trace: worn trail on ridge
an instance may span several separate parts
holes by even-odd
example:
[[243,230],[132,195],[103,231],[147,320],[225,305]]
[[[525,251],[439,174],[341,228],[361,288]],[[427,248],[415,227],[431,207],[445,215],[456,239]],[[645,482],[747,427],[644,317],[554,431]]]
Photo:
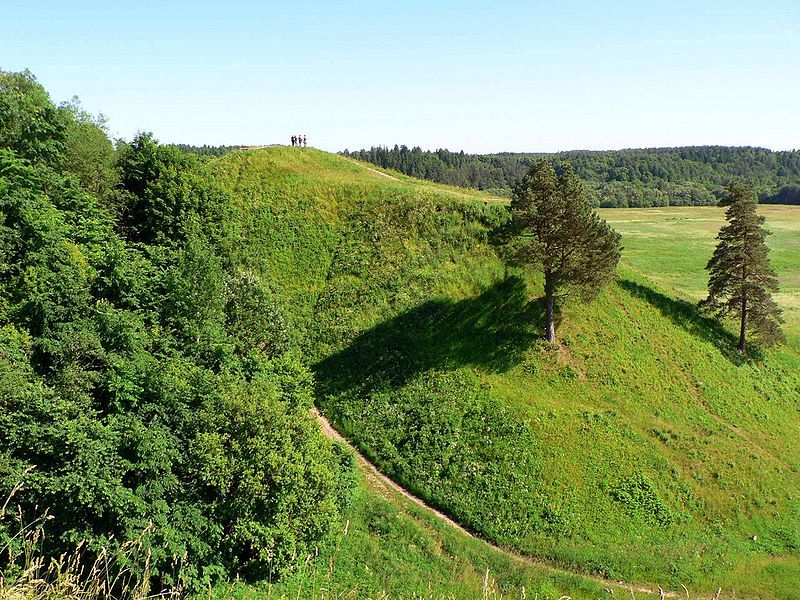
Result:
[[[454,195],[462,197],[466,199],[491,203],[504,203],[508,201],[501,198],[477,196],[449,189],[439,189],[440,192]],[[345,157],[352,162],[358,165],[364,169],[372,173],[391,180],[399,182],[403,182],[404,181],[395,176],[375,168],[371,167],[363,162],[353,159]]]
[[[644,586],[621,581],[614,581],[600,577],[575,572],[564,569],[538,559],[522,555],[508,549],[496,545],[473,534],[444,513],[428,504],[422,499],[408,491],[383,473],[343,436],[334,428],[328,420],[317,408],[313,408],[312,412],[320,424],[323,434],[330,439],[343,443],[353,452],[361,469],[365,474],[369,483],[373,486],[387,488],[428,512],[470,538],[479,539],[497,551],[516,560],[545,570],[554,573],[583,577],[589,579],[607,587],[620,587],[633,592],[655,595],[659,595],[660,589],[654,589]],[[681,595],[672,591],[664,591],[662,597],[676,598]]]

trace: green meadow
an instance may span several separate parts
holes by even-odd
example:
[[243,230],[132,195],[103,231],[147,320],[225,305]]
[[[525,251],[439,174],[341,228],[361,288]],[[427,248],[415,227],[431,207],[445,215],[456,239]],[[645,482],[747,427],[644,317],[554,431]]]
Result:
[[[731,328],[700,315],[694,302],[704,293],[704,269],[723,212],[713,208],[607,211],[603,213],[623,235],[624,253],[617,281],[590,304],[568,303],[561,312],[558,348],[541,343],[541,280],[536,273],[505,268],[491,248],[487,232],[502,218],[499,204],[469,199],[444,187],[386,178],[348,160],[312,150],[272,149],[228,154],[213,167],[242,210],[241,245],[232,252],[275,285],[311,359],[317,387],[317,406],[382,471],[480,537],[573,573],[707,594],[721,586],[736,597],[794,598],[800,585],[800,413],[800,365],[796,337],[797,234],[800,218],[791,208],[767,208],[774,263],[785,285],[779,299],[786,312],[790,344],[737,357]],[[487,555],[461,564],[439,545],[435,558],[420,558],[410,551],[398,552],[391,567],[385,561],[392,542],[409,549],[407,535],[423,535],[420,522],[383,529],[366,515],[378,501],[366,491],[352,518],[361,534],[340,542],[341,553],[365,561],[333,560],[332,589],[417,590],[422,581],[433,596],[473,597],[483,587]],[[591,583],[587,591],[562,578],[548,596],[597,597]],[[519,590],[528,573],[516,581],[497,573],[498,590]],[[454,588],[436,568],[468,571]]]
[[[600,212],[624,237],[624,261],[665,289],[693,300],[698,300],[705,296],[707,277],[704,267],[714,249],[716,233],[724,221],[724,209],[713,207],[672,207],[647,209],[604,209]],[[771,252],[770,259],[781,281],[781,291],[776,298],[784,312],[786,333],[792,337],[795,345],[800,334],[800,206],[761,205],[758,210],[766,219],[766,226],[773,234],[767,239]]]

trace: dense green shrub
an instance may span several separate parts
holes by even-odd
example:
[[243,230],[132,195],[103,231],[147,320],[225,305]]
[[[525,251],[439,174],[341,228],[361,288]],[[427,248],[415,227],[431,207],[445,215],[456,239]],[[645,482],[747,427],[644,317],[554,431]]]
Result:
[[55,107],[44,89],[29,71],[18,73],[8,72],[0,70],[0,148],[7,148],[13,151],[21,158],[55,167],[63,163],[67,120],[66,115]]
[[673,515],[669,508],[660,497],[655,486],[649,478],[641,473],[637,473],[632,476],[619,482],[610,488],[610,493],[613,498],[625,506],[628,511],[649,521],[665,526],[671,524],[673,520]]
[[[205,163],[143,135],[121,149],[116,165],[108,166],[108,140],[94,139],[101,130],[73,110],[56,110],[32,76],[0,73],[0,111],[27,110],[26,122],[4,121],[0,146],[0,480],[5,498],[19,482],[10,516],[33,519],[45,510],[51,517],[40,551],[54,557],[86,539],[89,560],[102,547],[116,547],[142,535],[151,561],[150,572],[159,587],[180,580],[192,589],[235,574],[273,578],[296,567],[339,519],[353,482],[353,463],[322,436],[310,412],[313,398],[311,372],[304,366],[270,286],[225,252],[235,211],[229,197],[213,179]],[[12,540],[15,532],[0,521],[0,547]],[[89,176],[98,163],[108,167],[100,180]]]
[[230,225],[230,215],[225,213],[230,209],[230,200],[212,178],[206,165],[195,155],[183,153],[175,147],[159,145],[150,133],[137,135],[131,144],[123,144],[119,150],[121,184],[128,193],[122,217],[126,235],[132,240],[152,244],[167,244],[183,241],[187,233],[187,227],[194,225],[209,239],[218,239],[226,234],[225,227]]

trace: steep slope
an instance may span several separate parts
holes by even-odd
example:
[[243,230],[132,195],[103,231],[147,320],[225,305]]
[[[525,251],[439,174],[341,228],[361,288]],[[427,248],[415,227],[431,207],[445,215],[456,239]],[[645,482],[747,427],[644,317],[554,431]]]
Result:
[[698,315],[692,304],[664,294],[641,273],[624,267],[617,282],[592,305],[566,307],[561,332],[564,345],[556,350],[539,343],[539,285],[535,275],[505,269],[486,242],[487,229],[501,217],[497,208],[432,186],[387,179],[345,159],[310,150],[276,149],[233,153],[216,162],[217,177],[238,200],[242,217],[236,256],[270,280],[315,364],[320,409],[387,474],[482,537],[580,571],[616,578],[706,590],[719,585],[746,596],[793,598],[800,583],[800,379],[800,359],[793,345],[741,362],[729,350],[731,333]]
[[[221,600],[270,598],[291,599],[357,598],[449,600],[460,599],[539,598],[543,600],[556,600],[565,596],[578,600],[596,600],[612,589],[617,597],[630,597],[630,588],[614,583],[597,581],[495,550],[481,540],[469,537],[437,518],[370,476],[361,481],[352,501],[348,520],[340,533],[318,549],[318,553],[302,560],[296,572],[274,583],[267,581],[246,585],[239,582],[212,589],[213,597]],[[659,598],[659,593],[646,593],[634,588],[635,598]]]

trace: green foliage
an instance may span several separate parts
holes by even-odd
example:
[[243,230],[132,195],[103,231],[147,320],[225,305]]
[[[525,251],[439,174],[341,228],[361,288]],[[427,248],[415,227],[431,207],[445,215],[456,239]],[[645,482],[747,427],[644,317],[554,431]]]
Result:
[[289,350],[292,346],[291,332],[284,316],[278,305],[273,292],[258,274],[240,268],[227,277],[225,284],[225,292],[226,304],[224,308],[226,328],[237,342],[236,353],[242,356],[278,356]]
[[337,522],[342,492],[335,480],[341,464],[319,432],[318,427],[309,413],[312,403],[311,377],[308,370],[294,360],[283,358],[262,365],[249,381],[228,386],[217,396],[204,404],[196,417],[200,425],[189,444],[188,455],[204,514],[219,545],[230,571],[251,577],[274,577],[296,567],[298,557],[307,553],[328,534],[332,523]]
[[664,501],[660,498],[656,487],[649,478],[639,472],[618,483],[611,488],[610,493],[613,498],[624,505],[626,509],[635,515],[638,515],[651,522],[664,526],[670,525],[673,521],[673,516],[671,511]]
[[[432,600],[450,600],[460,598],[539,598],[543,600],[556,600],[566,595],[577,600],[595,600],[604,594],[603,588],[613,588],[618,595],[628,591],[611,584],[602,584],[562,571],[553,571],[545,566],[511,557],[488,546],[480,540],[468,537],[383,486],[360,482],[347,517],[347,526],[321,546],[318,553],[306,558],[296,573],[275,584],[267,581],[251,586],[231,584],[218,586],[209,594],[213,599],[300,598],[319,599],[343,596],[362,598],[424,598]],[[651,597],[637,592],[637,597]]]
[[55,168],[59,167],[63,158],[67,120],[64,113],[58,110],[51,101],[46,91],[28,70],[18,73],[8,72],[0,70],[0,147],[12,150],[21,158]]
[[[798,445],[787,424],[796,422],[798,354],[788,347],[767,351],[760,362],[739,361],[728,349],[732,333],[697,308],[627,269],[589,305],[577,299],[564,301],[559,348],[536,342],[543,329],[543,308],[535,292],[543,284],[541,276],[504,267],[489,245],[489,230],[504,221],[504,207],[470,201],[439,188],[383,178],[348,161],[313,151],[274,148],[228,154],[213,166],[243,211],[253,243],[236,248],[248,257],[248,268],[270,282],[303,333],[301,343],[314,356],[318,403],[328,417],[382,469],[475,532],[526,553],[609,577],[706,590],[714,586],[774,596],[793,589],[792,571],[798,564],[785,530],[800,525],[796,502]],[[639,226],[644,232],[626,261],[648,260],[647,273],[666,278],[676,269],[675,282],[692,281],[689,266],[710,256],[714,227],[683,234],[683,222],[667,220],[678,208],[664,214],[629,211],[605,213],[639,221],[621,225],[632,241]],[[344,591],[352,581],[373,581],[361,566],[333,565]],[[783,235],[782,269],[795,269],[792,216]],[[374,519],[376,544],[387,544],[398,534],[380,514]],[[693,209],[689,223],[717,223],[718,208]],[[662,228],[648,229],[640,219],[663,219]],[[287,235],[293,244],[271,243],[275,235]],[[393,578],[391,584],[371,589],[406,589]],[[645,474],[649,484],[637,484],[637,474]],[[398,557],[396,570],[410,565]],[[260,223],[275,223],[280,233]]]
[[620,257],[620,236],[601,219],[591,205],[583,187],[570,168],[560,178],[551,163],[542,160],[535,163],[515,191],[509,208],[510,218],[508,223],[500,227],[497,234],[505,255],[513,264],[532,267],[543,272],[546,312],[546,339],[555,342],[555,298],[566,295],[568,290],[576,291],[585,299],[593,299],[613,276]]
[[[797,436],[798,354],[792,345],[764,351],[761,361],[736,361],[724,350],[732,332],[640,274],[688,283],[710,253],[713,234],[680,235],[681,221],[649,229],[637,221],[624,227],[633,247],[620,281],[605,288],[591,304],[564,301],[560,347],[537,343],[544,312],[533,291],[544,283],[538,274],[506,268],[489,245],[489,232],[506,221],[505,209],[438,186],[386,179],[344,159],[309,149],[271,148],[204,160],[159,145],[146,134],[119,149],[120,191],[110,202],[82,186],[91,185],[7,146],[0,149],[0,472],[5,490],[16,484],[29,464],[37,464],[15,499],[23,512],[49,506],[55,519],[41,551],[54,556],[86,538],[92,551],[146,534],[156,584],[169,585],[176,559],[186,563],[179,576],[194,589],[235,574],[275,581],[288,597],[313,597],[322,586],[365,594],[387,590],[432,595],[431,582],[442,582],[442,594],[480,591],[488,567],[504,591],[597,598],[598,585],[537,571],[461,536],[415,509],[354,491],[353,456],[322,438],[308,411],[313,401],[384,470],[475,532],[525,553],[594,574],[704,589],[719,585],[741,594],[789,597],[796,589],[800,452]],[[791,223],[782,234],[775,267],[784,276],[797,268]]]
[[[446,371],[426,371],[398,391],[388,381],[376,389],[355,388],[344,393],[327,395],[322,408],[338,417],[346,431],[358,440],[375,439],[363,448],[374,461],[386,468],[389,475],[452,516],[490,538],[506,544],[518,538],[526,531],[543,527],[548,520],[547,507],[542,498],[532,497],[520,476],[535,479],[540,471],[536,441],[529,429],[491,395],[469,371],[452,372]],[[483,502],[486,497],[495,498],[492,503]],[[328,381],[323,373],[321,380]]]
[[[277,578],[297,567],[297,557],[309,553],[338,521],[353,482],[353,465],[322,436],[310,412],[313,388],[309,369],[300,360],[271,287],[228,254],[236,209],[203,162],[142,136],[120,151],[121,190],[112,203],[104,195],[114,176],[101,128],[73,106],[59,113],[30,75],[4,76],[0,106],[31,108],[26,118],[43,118],[38,130],[10,124],[3,133],[0,160],[0,479],[5,495],[19,483],[11,516],[20,519],[46,509],[51,517],[40,550],[46,556],[58,556],[83,539],[89,563],[107,547],[112,553],[139,538],[150,563],[129,565],[142,577],[146,569],[158,587],[180,582],[192,590],[233,575]],[[50,118],[70,113],[66,138],[53,135]],[[0,523],[0,544],[10,543],[15,532]],[[59,162],[67,166],[65,176],[53,168]],[[99,180],[92,175],[109,167]]]
[[745,337],[748,330],[753,331],[763,343],[771,344],[785,339],[779,325],[784,321],[779,308],[772,298],[771,293],[778,292],[778,279],[769,264],[768,249],[765,240],[769,233],[763,226],[765,217],[757,215],[755,195],[749,187],[733,183],[729,189],[726,216],[728,224],[721,229],[717,237],[719,242],[706,267],[710,274],[708,287],[710,295],[701,305],[723,318],[733,315],[740,318],[739,353],[745,352]]
[[70,102],[61,104],[59,108],[68,115],[65,134],[64,153],[64,167],[78,177],[82,187],[99,198],[111,202],[119,177],[116,165],[116,155],[113,143],[108,137],[105,118],[101,115],[95,117],[83,109],[79,100],[75,97]]
[[242,146],[210,146],[208,145],[198,146],[186,144],[175,144],[175,146],[183,152],[198,155],[202,157],[216,157],[223,156],[235,150],[242,148]]
[[121,146],[119,160],[121,175],[121,182],[128,194],[122,217],[122,223],[129,239],[150,244],[166,245],[186,239],[188,227],[199,227],[203,235],[214,241],[225,234],[225,222],[231,218],[225,214],[229,207],[229,202],[225,194],[211,178],[209,172],[196,156],[183,153],[175,147],[159,146],[151,134],[144,133],[137,136],[131,144]]
[[782,187],[774,194],[761,199],[762,202],[777,204],[800,205],[800,185],[787,185]]

